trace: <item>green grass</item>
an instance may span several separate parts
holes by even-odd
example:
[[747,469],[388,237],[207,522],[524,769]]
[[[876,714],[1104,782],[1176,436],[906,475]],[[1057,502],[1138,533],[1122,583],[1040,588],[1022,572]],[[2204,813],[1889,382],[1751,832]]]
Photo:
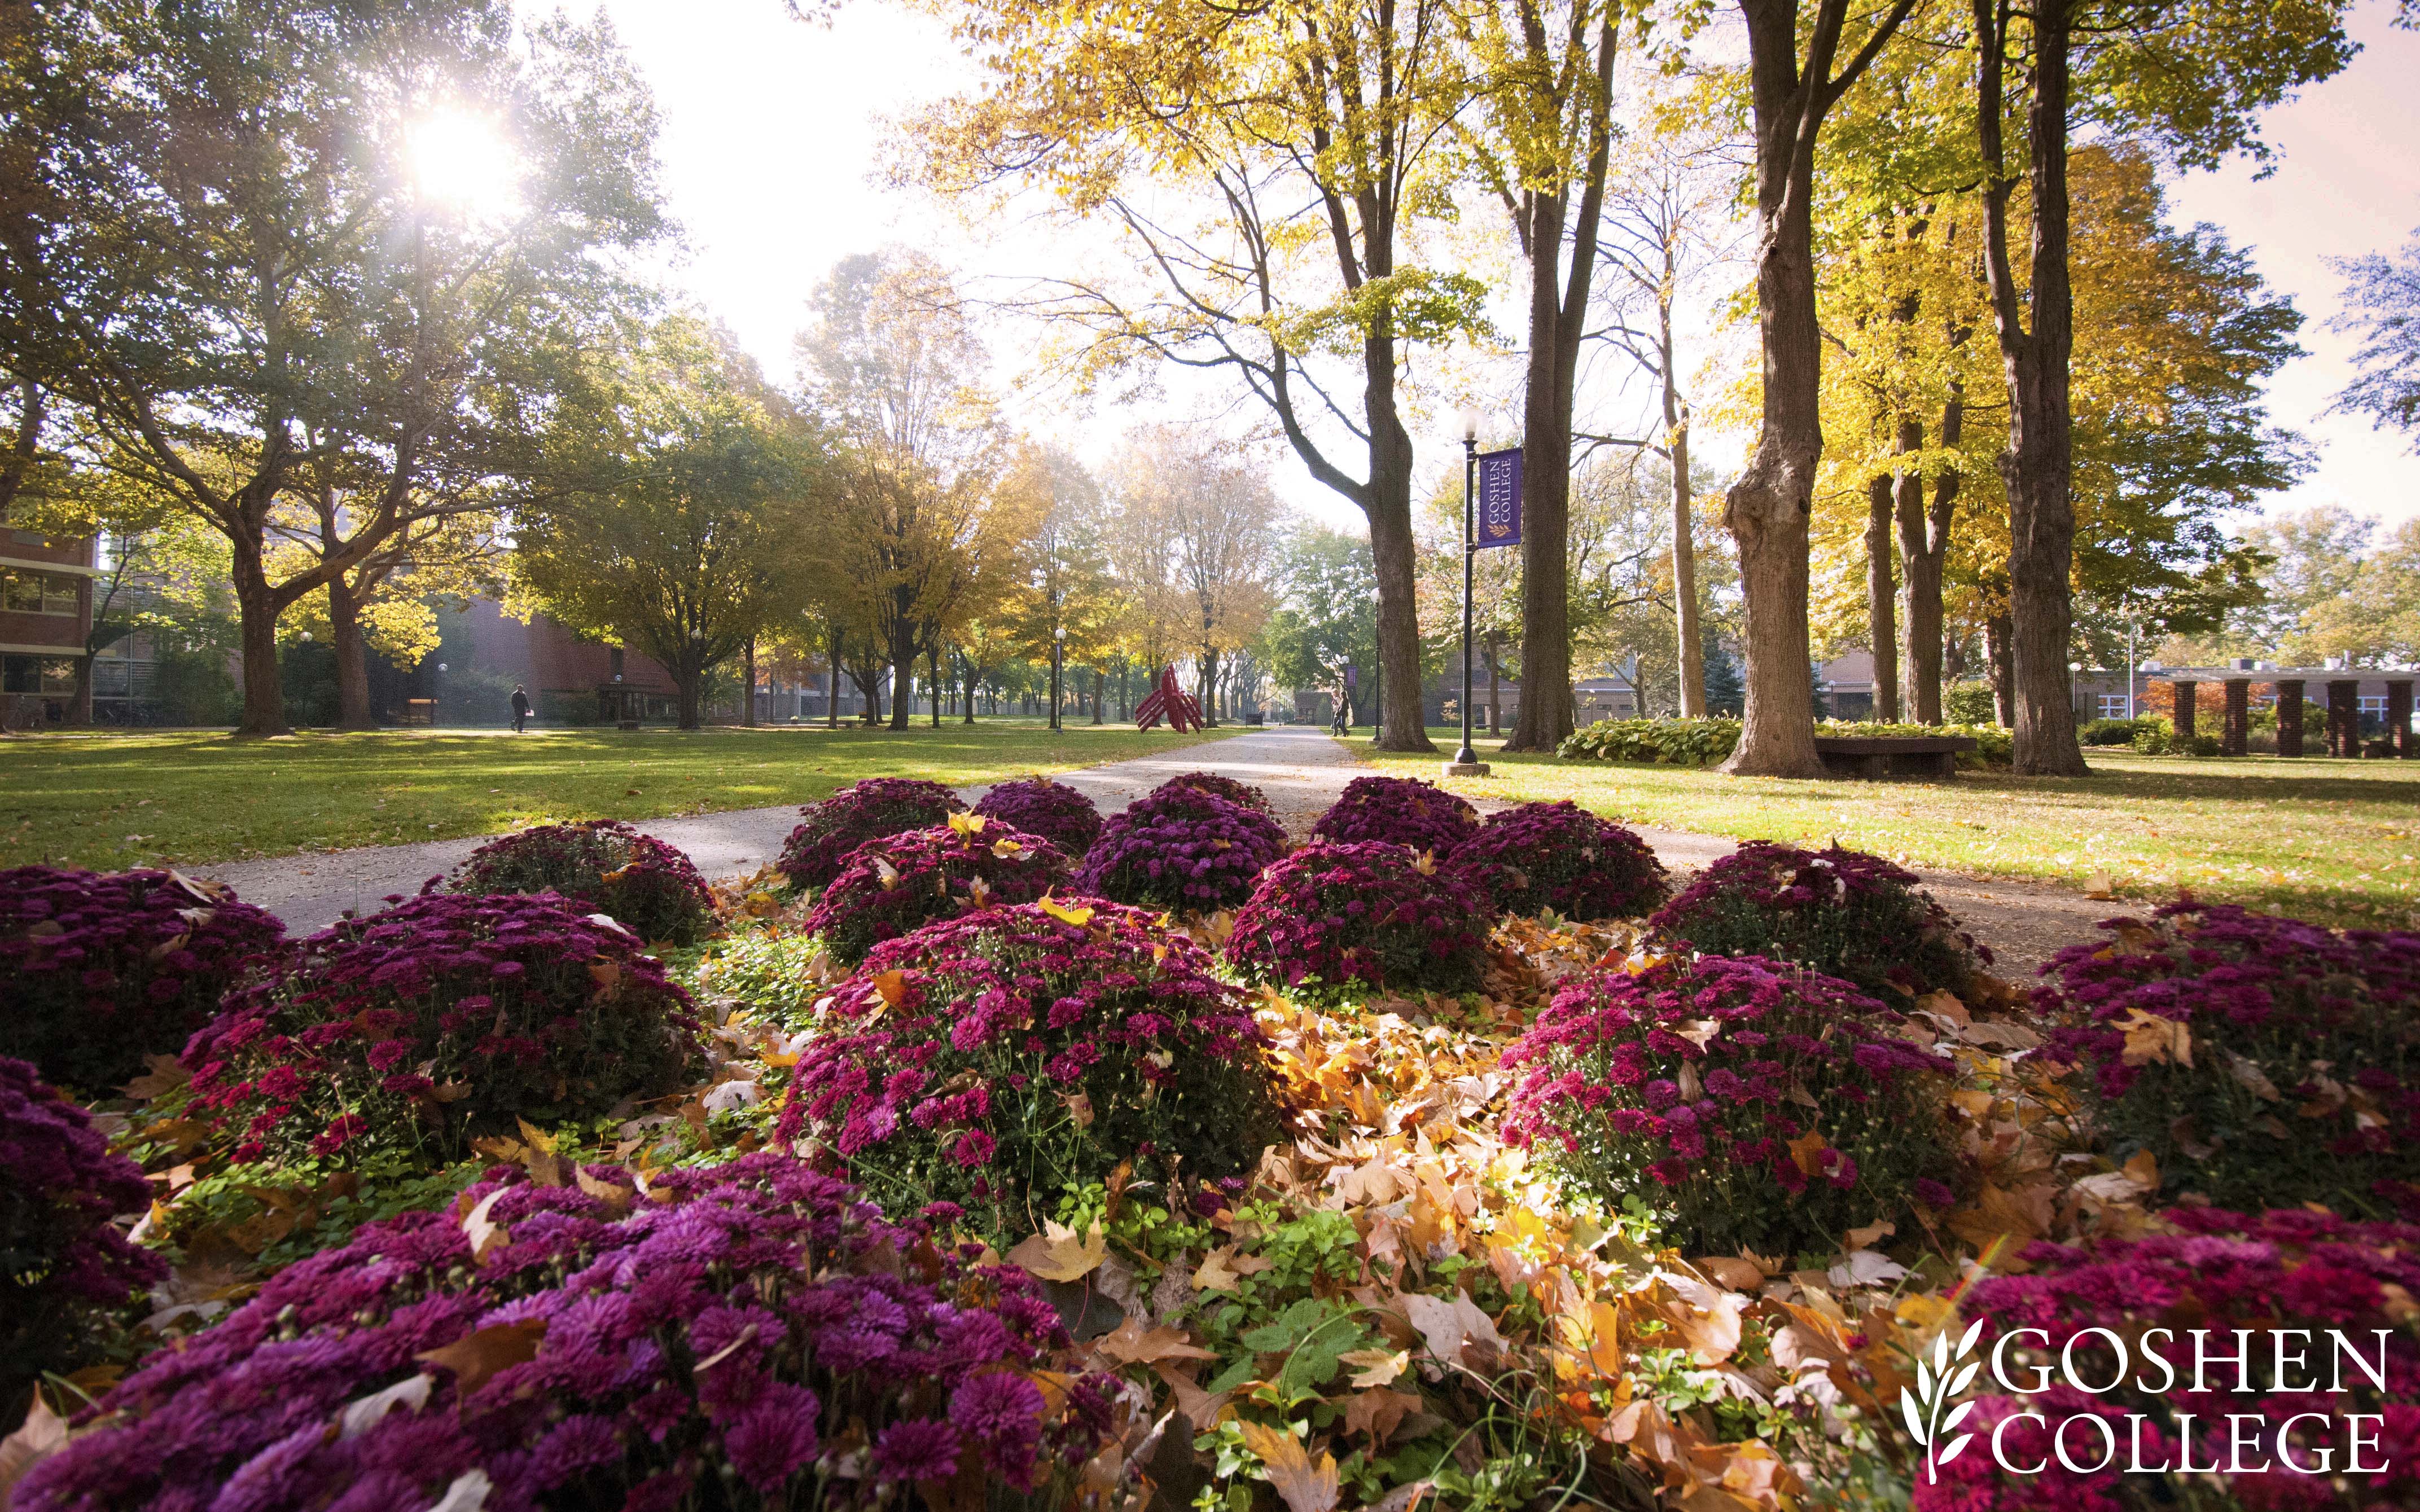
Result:
[[996,720],[896,732],[799,726],[691,731],[392,731],[360,734],[309,733],[256,742],[195,733],[45,735],[0,741],[0,866],[43,862],[100,869],[178,865],[495,833],[537,821],[580,818],[644,819],[813,801],[864,777],[909,775],[960,786],[1144,755],[1242,733],[1229,728],[1203,736],[1076,724],[1055,733],[1039,722]]
[[[2105,873],[2122,897],[2164,901],[2182,887],[2208,901],[2236,903],[2342,925],[2420,926],[2420,762],[2279,758],[2191,759],[2087,750],[2091,777],[2055,779],[1967,771],[1947,783],[1731,779],[1699,770],[1497,754],[1498,740],[1473,743],[1495,775],[1446,784],[1467,796],[1521,800],[1571,798],[1607,817],[1668,829],[1819,845],[1832,840],[1914,866],[1974,875],[2078,884]],[[1434,779],[1459,733],[1434,730],[1437,757],[1372,753],[1366,734],[1349,742],[1358,757],[1392,774]]]

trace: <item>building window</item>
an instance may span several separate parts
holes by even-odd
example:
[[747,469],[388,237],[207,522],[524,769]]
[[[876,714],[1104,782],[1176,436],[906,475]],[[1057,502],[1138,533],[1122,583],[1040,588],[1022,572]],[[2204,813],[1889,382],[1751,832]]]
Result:
[[609,669],[612,679],[617,682],[622,680],[625,671],[625,651],[617,646],[609,651]]
[[2101,693],[2098,698],[2100,718],[2122,719],[2128,717],[2128,700],[2125,694]]
[[70,694],[74,691],[75,665],[73,658],[9,656],[0,659],[0,691],[21,694]]
[[18,567],[0,568],[0,607],[11,611],[72,616],[78,613],[77,580],[70,575],[47,573]]

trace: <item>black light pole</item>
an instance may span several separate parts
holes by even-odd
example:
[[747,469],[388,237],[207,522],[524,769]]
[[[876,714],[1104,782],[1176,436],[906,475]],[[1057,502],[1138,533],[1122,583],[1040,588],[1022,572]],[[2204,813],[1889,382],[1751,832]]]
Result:
[[1066,633],[1063,625],[1054,629],[1050,719],[1049,728],[1054,731],[1061,730],[1062,662]]
[[1473,682],[1473,607],[1475,550],[1475,487],[1476,444],[1479,418],[1476,409],[1466,409],[1462,414],[1463,442],[1466,451],[1463,611],[1462,641],[1461,742],[1452,763],[1457,766],[1474,766],[1479,760],[1471,743]]

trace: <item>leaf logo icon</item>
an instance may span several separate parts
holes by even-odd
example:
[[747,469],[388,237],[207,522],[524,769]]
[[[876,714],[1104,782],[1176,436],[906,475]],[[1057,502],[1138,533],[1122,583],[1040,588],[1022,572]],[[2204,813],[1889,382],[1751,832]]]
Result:
[[1952,1408],[1949,1404],[1973,1383],[1981,1364],[1969,1358],[1983,1325],[1978,1319],[1953,1345],[1946,1330],[1937,1337],[1930,1361],[1918,1357],[1915,1388],[1901,1388],[1900,1409],[1913,1440],[1926,1449],[1927,1482],[1938,1484],[1938,1468],[1954,1460],[1971,1442],[1972,1433],[1956,1431],[1976,1405],[1970,1399]]

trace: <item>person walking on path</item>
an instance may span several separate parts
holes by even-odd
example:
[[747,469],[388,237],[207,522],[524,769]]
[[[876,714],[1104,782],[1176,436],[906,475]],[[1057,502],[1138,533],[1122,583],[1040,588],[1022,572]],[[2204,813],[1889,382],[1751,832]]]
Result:
[[519,733],[524,732],[527,721],[534,708],[523,685],[516,685],[510,699],[514,733]]

